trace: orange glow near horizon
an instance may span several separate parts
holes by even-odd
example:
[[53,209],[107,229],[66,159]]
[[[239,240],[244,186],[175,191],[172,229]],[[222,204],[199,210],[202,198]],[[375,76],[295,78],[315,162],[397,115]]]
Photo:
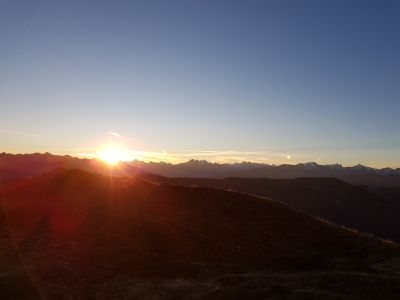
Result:
[[129,152],[121,148],[109,146],[101,150],[97,156],[99,159],[112,166],[117,164],[122,161],[126,161],[133,160]]

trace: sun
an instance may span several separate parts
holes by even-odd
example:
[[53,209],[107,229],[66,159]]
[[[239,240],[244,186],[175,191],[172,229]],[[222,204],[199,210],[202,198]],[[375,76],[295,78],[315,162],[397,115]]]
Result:
[[124,161],[126,158],[125,152],[120,149],[116,148],[107,148],[105,149],[99,153],[99,158],[105,162],[110,165],[115,165],[122,161]]

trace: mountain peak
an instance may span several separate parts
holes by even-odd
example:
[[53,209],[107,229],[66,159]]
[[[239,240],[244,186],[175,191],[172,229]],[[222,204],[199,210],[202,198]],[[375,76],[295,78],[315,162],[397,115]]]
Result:
[[197,166],[203,166],[212,165],[212,163],[211,163],[206,160],[200,160],[192,159],[190,160],[185,163],[182,164]]

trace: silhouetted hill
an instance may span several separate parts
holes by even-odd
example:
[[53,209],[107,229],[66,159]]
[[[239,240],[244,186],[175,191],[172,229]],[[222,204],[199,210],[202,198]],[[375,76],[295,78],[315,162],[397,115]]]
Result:
[[183,185],[209,187],[240,192],[275,199],[314,216],[320,217],[329,221],[376,235],[383,238],[400,242],[400,189],[394,188],[368,189],[364,187],[351,185],[334,178],[301,178],[293,179],[241,178],[212,179],[188,178],[167,178],[148,174],[141,177],[157,182],[172,183]]
[[[294,210],[279,202],[216,189],[187,187],[167,184],[155,184],[138,179],[100,175],[80,170],[58,169],[41,176],[12,183],[3,187],[2,207],[6,222],[2,223],[3,242],[8,252],[17,253],[17,259],[8,262],[9,270],[1,274],[3,283],[29,290],[33,285],[40,295],[49,299],[108,299],[112,298],[149,299],[262,299],[270,297],[277,299],[319,298],[374,299],[395,299],[399,292],[399,268],[400,251],[398,246],[326,223]],[[30,295],[20,290],[9,289],[1,294],[16,299],[15,294]],[[29,281],[24,282],[21,269],[27,274]]]
[[111,171],[114,175],[123,175],[128,173],[131,175],[135,175],[135,168],[126,164],[123,164],[123,168],[111,168],[103,162],[95,159],[91,159],[79,158],[67,155],[61,156],[48,153],[16,154],[0,153],[0,181],[6,182],[18,179],[37,176],[58,168],[72,168],[95,172],[98,173],[110,174]]
[[64,156],[53,155],[49,153],[19,154],[15,154],[0,153],[0,178],[4,180],[16,178],[30,177],[40,175],[55,169],[63,167],[86,169],[90,164],[90,160],[86,159],[82,159],[66,155]]

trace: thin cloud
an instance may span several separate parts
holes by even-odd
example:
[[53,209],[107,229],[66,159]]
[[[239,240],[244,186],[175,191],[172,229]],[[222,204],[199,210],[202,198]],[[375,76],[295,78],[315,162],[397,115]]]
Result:
[[0,133],[7,134],[18,135],[23,136],[40,137],[42,136],[39,135],[30,133],[14,131],[10,130],[0,129]]
[[109,134],[118,138],[122,138],[122,137],[119,133],[115,132],[109,132]]
[[[126,152],[131,161],[136,160],[147,162],[159,162],[182,163],[192,159],[206,160],[210,162],[221,163],[232,163],[251,162],[265,164],[284,164],[297,162],[297,159],[294,160],[293,153],[274,152],[266,150],[241,151],[233,150],[202,150],[196,149],[186,150],[174,150],[168,151],[165,149],[144,149],[128,150],[127,148]],[[78,156],[90,158],[96,158],[98,155],[87,149],[82,148]]]

